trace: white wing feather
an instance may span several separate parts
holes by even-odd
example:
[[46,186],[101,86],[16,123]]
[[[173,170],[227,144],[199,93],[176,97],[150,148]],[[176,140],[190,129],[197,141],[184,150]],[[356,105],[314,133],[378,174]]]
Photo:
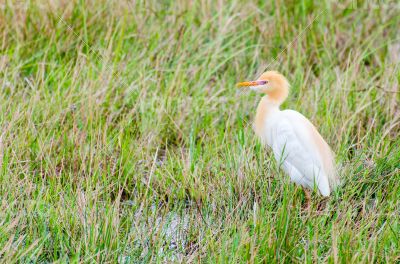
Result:
[[307,188],[313,189],[315,185],[323,196],[328,196],[330,193],[329,182],[327,176],[324,172],[321,160],[318,157],[318,152],[313,145],[309,143],[310,137],[307,133],[306,124],[296,115],[301,115],[293,111],[282,111],[278,121],[277,121],[272,129],[270,145],[278,162],[282,165],[283,169],[288,173],[292,181],[302,185]]

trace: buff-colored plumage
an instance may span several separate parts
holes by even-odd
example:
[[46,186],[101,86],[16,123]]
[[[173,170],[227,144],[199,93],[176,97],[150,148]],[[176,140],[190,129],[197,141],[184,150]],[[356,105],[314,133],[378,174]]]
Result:
[[328,145],[309,120],[301,114],[292,110],[280,110],[280,106],[288,96],[289,92],[289,84],[285,77],[279,73],[274,71],[268,71],[261,75],[258,81],[239,83],[239,86],[248,86],[253,90],[265,94],[258,106],[254,123],[254,130],[258,137],[273,150],[276,159],[280,164],[286,173],[288,173],[292,181],[309,189],[314,189],[314,186],[324,196],[329,196],[333,188],[337,185],[339,180],[336,174],[333,153]]

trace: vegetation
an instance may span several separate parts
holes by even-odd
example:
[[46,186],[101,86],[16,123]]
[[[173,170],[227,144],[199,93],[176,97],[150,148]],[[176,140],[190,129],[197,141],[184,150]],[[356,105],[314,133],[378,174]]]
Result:
[[[5,262],[111,262],[128,263],[151,262],[316,262],[343,263],[395,262],[400,260],[400,92],[399,88],[400,74],[400,7],[393,0],[372,6],[355,1],[206,1],[129,1],[5,0],[0,3],[0,165],[0,258]],[[260,96],[236,89],[235,82],[255,78],[266,69],[281,71],[291,82],[291,94],[283,107],[298,110],[313,122],[335,151],[343,184],[327,200],[314,193],[311,211],[303,210],[305,198],[301,189],[290,182],[271,154],[255,136],[251,125]]]

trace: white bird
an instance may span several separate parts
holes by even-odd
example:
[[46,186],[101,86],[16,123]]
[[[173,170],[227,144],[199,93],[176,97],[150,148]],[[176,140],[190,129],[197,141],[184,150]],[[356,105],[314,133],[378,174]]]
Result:
[[[278,163],[290,177],[291,181],[311,190],[316,188],[322,196],[329,196],[332,190],[336,187],[339,182],[338,175],[335,168],[334,155],[329,146],[318,132],[311,122],[301,114],[293,110],[280,110],[280,106],[288,96],[289,92],[289,83],[283,75],[275,71],[267,71],[260,76],[258,80],[254,81],[237,83],[239,87],[248,87],[257,92],[265,94],[262,98],[258,106],[254,124],[254,129],[256,134],[261,140],[265,144],[272,148],[273,152]],[[310,193],[304,189],[306,195],[308,207],[310,199]]]

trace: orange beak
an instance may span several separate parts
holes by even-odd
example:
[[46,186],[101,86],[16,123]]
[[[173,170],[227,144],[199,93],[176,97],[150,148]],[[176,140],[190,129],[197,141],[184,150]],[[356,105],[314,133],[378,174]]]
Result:
[[263,81],[262,80],[258,81],[251,81],[241,82],[236,84],[238,88],[239,87],[246,87],[253,86],[264,85],[268,82],[267,81]]

